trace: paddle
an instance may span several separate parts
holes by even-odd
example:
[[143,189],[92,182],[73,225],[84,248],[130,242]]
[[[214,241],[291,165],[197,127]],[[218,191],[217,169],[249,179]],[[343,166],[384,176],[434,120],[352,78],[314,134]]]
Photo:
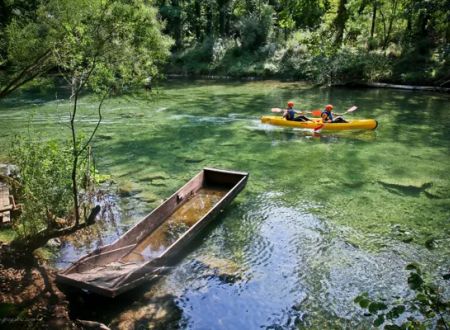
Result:
[[[311,114],[316,117],[320,117],[323,110],[317,109],[314,110],[305,112]],[[352,107],[348,109],[343,113],[351,113],[357,110],[359,108],[356,106],[352,106]],[[272,108],[271,111],[275,113],[281,113],[285,111],[284,109],[278,108]],[[304,112],[298,111],[294,111],[297,113],[302,113]],[[335,115],[341,115],[343,114],[339,114],[335,113]]]
[[[321,124],[313,129],[315,133],[319,133],[322,129],[324,126],[323,122],[322,124]],[[355,106],[353,106],[351,107],[344,112],[344,114],[347,113],[351,113],[357,110],[357,107]],[[335,113],[335,115],[340,116],[343,114],[339,114]]]
[[338,116],[342,115],[346,113],[351,113],[357,110],[358,108],[357,106],[353,106],[348,109],[342,114],[334,113],[334,114]]
[[[314,116],[320,116],[322,111],[320,109],[316,109],[311,111],[307,111],[304,113],[312,114]],[[285,109],[277,108],[272,108],[271,111],[275,113],[281,113],[285,111]],[[305,112],[299,111],[294,111],[297,113],[302,114]]]

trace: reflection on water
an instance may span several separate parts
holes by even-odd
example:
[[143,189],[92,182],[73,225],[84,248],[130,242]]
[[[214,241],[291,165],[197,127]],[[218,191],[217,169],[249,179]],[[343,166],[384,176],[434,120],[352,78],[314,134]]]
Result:
[[220,201],[227,191],[226,189],[202,187],[184,203],[161,225],[140,243],[126,256],[121,260],[126,261],[141,261],[150,260],[158,257],[172,244],[192,226],[196,223]]
[[[92,309],[83,306],[86,319],[97,319],[121,329],[129,325],[150,326],[155,304],[153,297],[170,297],[180,311],[181,320],[175,323],[179,328],[196,329],[324,328],[335,329],[371,328],[352,300],[358,293],[366,291],[374,298],[383,297],[389,301],[410,297],[404,265],[413,261],[421,263],[437,282],[450,267],[450,228],[448,224],[450,205],[450,154],[450,116],[448,96],[439,94],[375,89],[307,88],[297,84],[274,82],[170,82],[149,100],[138,95],[113,98],[104,104],[104,117],[108,124],[100,127],[94,149],[98,171],[112,175],[115,181],[128,180],[137,193],[117,201],[120,213],[115,224],[101,224],[90,244],[79,245],[65,241],[55,265],[62,267],[98,246],[112,241],[156,207],[204,166],[250,171],[250,179],[245,189],[206,232],[193,243],[193,247],[168,275],[150,286],[144,286],[108,305],[99,304]],[[322,132],[319,136],[307,131],[263,125],[258,118],[270,113],[270,108],[283,105],[289,99],[301,105],[301,110],[316,109],[333,102],[338,112],[354,104],[359,107],[349,118],[376,118],[380,126],[372,132]],[[37,110],[29,125],[33,130],[55,136],[70,135],[58,124],[67,114],[67,105],[36,94],[23,94],[18,98],[0,103],[0,159],[4,159],[9,139],[24,128],[30,109]],[[190,225],[181,208],[179,217],[157,235],[155,246],[142,244],[142,252],[153,257],[174,238]],[[80,110],[82,117],[78,124],[83,131],[91,130],[96,115],[94,98],[84,97]]]

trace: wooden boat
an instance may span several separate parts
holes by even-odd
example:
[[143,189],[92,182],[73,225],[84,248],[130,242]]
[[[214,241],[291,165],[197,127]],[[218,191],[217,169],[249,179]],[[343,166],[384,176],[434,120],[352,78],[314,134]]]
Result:
[[223,170],[209,168],[205,168],[163,203],[145,217],[116,241],[111,244],[100,247],[77,261],[68,268],[57,275],[56,281],[110,297],[114,297],[162,274],[167,267],[206,225],[212,221],[219,211],[229,204],[244,187],[248,178],[248,173]]
[[330,130],[334,131],[341,130],[372,130],[377,128],[378,122],[374,119],[360,119],[350,120],[346,123],[323,123],[321,118],[312,118],[312,121],[308,121],[304,122],[287,120],[279,116],[261,116],[261,122],[273,125],[290,127],[308,129],[319,130]]

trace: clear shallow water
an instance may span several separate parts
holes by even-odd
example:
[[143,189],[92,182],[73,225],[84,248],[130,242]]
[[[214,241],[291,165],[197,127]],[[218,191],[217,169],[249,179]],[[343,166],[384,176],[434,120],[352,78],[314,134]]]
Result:
[[[59,268],[88,251],[117,237],[205,166],[250,171],[249,184],[226,211],[164,279],[127,297],[138,302],[131,307],[126,303],[99,313],[97,319],[123,327],[125,318],[135,318],[135,324],[145,324],[149,320],[142,316],[154,295],[170,293],[181,312],[178,327],[192,329],[317,328],[368,327],[365,318],[351,300],[362,291],[392,300],[394,296],[407,297],[405,265],[412,261],[420,262],[436,277],[450,268],[450,182],[448,175],[450,168],[450,101],[448,95],[377,89],[319,89],[300,84],[272,82],[232,83],[208,82],[172,82],[161,88],[149,100],[142,94],[109,100],[104,106],[104,119],[96,140],[95,151],[97,165],[103,173],[111,174],[117,184],[130,183],[136,194],[126,199],[114,199],[121,210],[114,223],[101,224],[85,237],[67,241],[55,263]],[[11,137],[28,126],[33,130],[59,136],[70,133],[58,123],[67,122],[68,104],[55,101],[55,93],[35,91],[0,103],[0,160]],[[270,113],[270,107],[281,107],[290,98],[300,109],[315,109],[332,102],[338,112],[356,104],[360,108],[347,118],[377,118],[379,125],[377,131],[326,133],[316,136],[307,131],[278,128],[260,124],[259,116]],[[94,98],[82,98],[80,127],[91,128],[95,122],[96,104]],[[221,261],[218,271],[211,274],[211,265],[201,261],[206,257]],[[224,281],[220,273],[230,272],[229,267],[240,276],[236,281]],[[35,114],[27,124],[31,109]],[[436,248],[425,248],[426,241]]]

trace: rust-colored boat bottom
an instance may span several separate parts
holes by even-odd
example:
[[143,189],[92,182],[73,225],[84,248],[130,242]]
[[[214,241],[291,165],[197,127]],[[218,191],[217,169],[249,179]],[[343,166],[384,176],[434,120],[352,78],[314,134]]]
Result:
[[199,190],[183,204],[162,224],[150,235],[140,243],[127,255],[120,260],[123,261],[144,261],[153,259],[158,257],[185,232],[202,218],[209,211],[214,207],[221,198],[225,195],[228,190],[218,187],[206,187]]

